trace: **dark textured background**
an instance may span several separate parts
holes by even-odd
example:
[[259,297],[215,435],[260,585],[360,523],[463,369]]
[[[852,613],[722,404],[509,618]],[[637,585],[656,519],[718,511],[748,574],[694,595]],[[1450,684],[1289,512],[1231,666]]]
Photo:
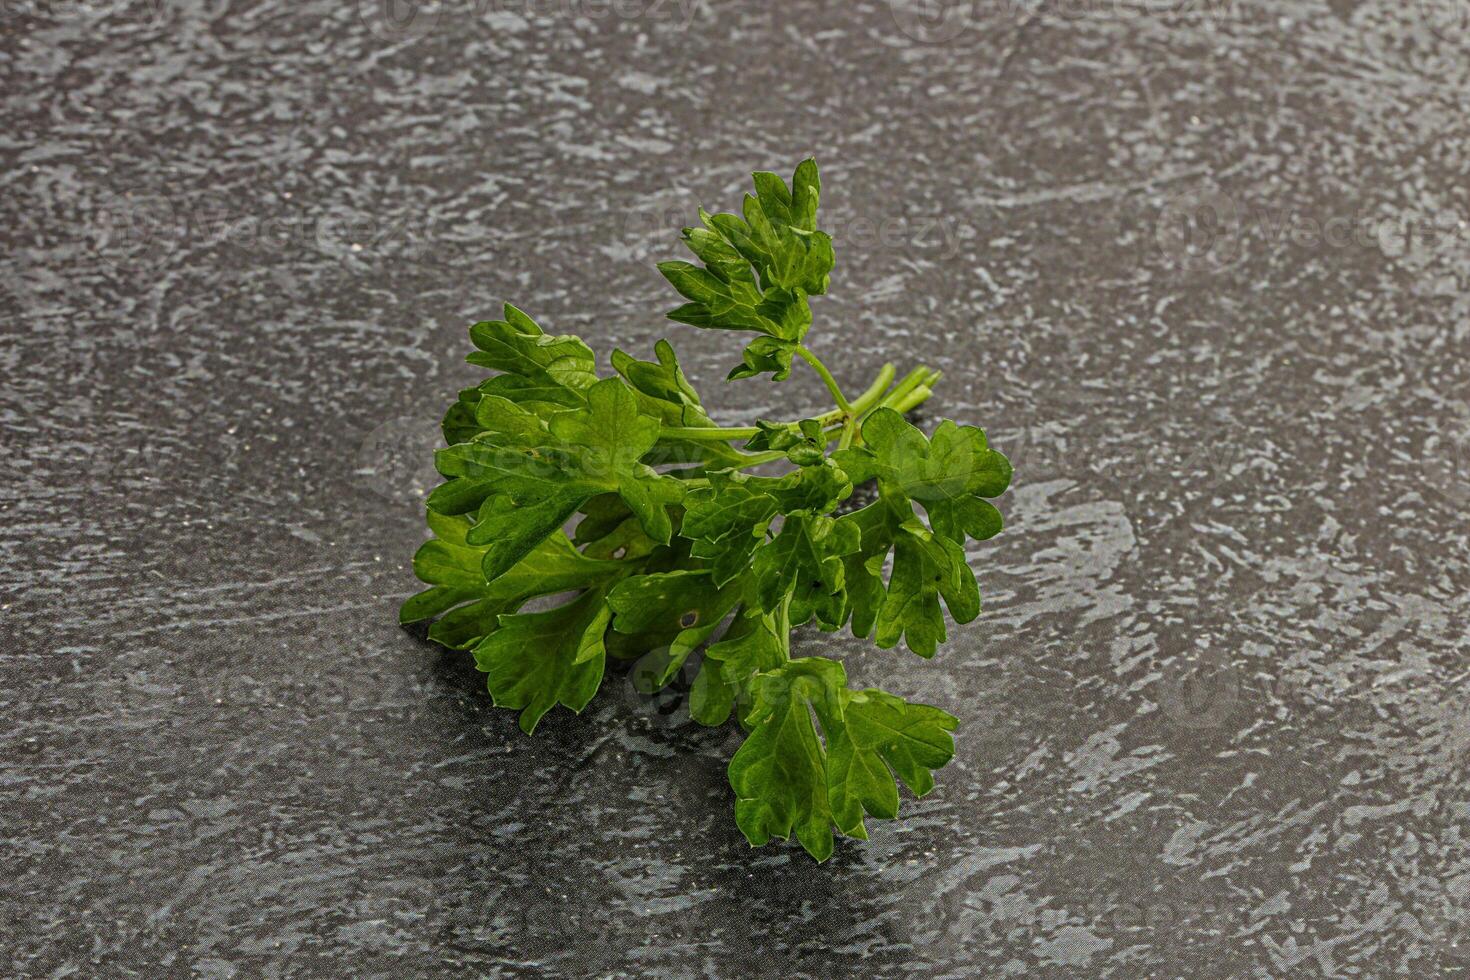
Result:
[[[981,3],[925,19],[905,5],[463,0],[393,23],[371,1],[15,0],[2,4],[0,596],[4,682],[0,697],[0,973],[25,976],[622,975],[1369,977],[1470,971],[1468,405],[1470,33],[1463,0],[1116,0]],[[433,420],[467,379],[465,325],[512,300],[551,328],[643,354],[666,331],[723,422],[796,415],[825,404],[813,378],[721,385],[738,347],[660,319],[676,299],[654,271],[699,203],[732,207],[754,168],[789,170],[807,152],[820,160],[839,264],[812,339],[855,387],[888,359],[942,366],[941,411],[983,425],[1018,468],[1003,536],[971,550],[989,606],[933,662],[803,631],[800,646],[845,657],[851,674],[961,715],[960,747],[937,792],[818,867],[791,845],[750,850],[736,829],[723,769],[735,736],[681,724],[613,679],[582,717],[559,711],[526,739],[462,658],[432,649],[394,625],[420,526]]]

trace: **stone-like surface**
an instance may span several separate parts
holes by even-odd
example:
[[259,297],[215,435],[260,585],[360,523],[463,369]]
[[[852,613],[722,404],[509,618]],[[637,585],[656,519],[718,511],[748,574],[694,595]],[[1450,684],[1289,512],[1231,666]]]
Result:
[[[455,3],[390,23],[373,2],[38,1],[4,5],[0,514],[4,687],[0,695],[1,929],[6,976],[615,975],[1421,976],[1470,970],[1468,446],[1470,53],[1456,0],[1170,0],[980,4],[947,20],[880,3]],[[753,168],[788,169],[809,151],[821,161],[840,264],[812,340],[856,384],[886,359],[943,366],[939,411],[984,425],[1019,470],[1003,536],[973,551],[989,609],[931,662],[813,633],[798,642],[963,717],[959,753],[936,793],[818,867],[790,845],[751,851],[735,829],[723,769],[736,735],[667,722],[614,680],[584,716],[555,712],[529,740],[489,700],[465,658],[431,649],[393,624],[417,542],[432,420],[466,379],[464,325],[510,299],[556,329],[643,352],[666,330],[723,420],[795,415],[823,399],[812,379],[722,386],[737,345],[660,320],[674,298],[653,269],[697,204],[733,205]]]

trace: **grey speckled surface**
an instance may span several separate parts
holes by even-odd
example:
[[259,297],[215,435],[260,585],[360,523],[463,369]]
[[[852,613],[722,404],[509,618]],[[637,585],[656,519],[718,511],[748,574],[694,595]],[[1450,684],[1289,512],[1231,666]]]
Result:
[[[879,3],[455,2],[388,22],[373,3],[164,0],[30,0],[2,5],[0,598],[4,683],[0,698],[0,931],[7,976],[620,975],[1376,977],[1470,972],[1470,645],[1469,450],[1470,52],[1458,2],[1186,0],[1009,2],[930,10]],[[666,328],[721,418],[734,423],[819,405],[817,385],[719,384],[737,348],[659,319],[673,298],[653,269],[697,203],[729,206],[754,168],[787,169],[809,151],[822,163],[839,265],[813,337],[855,383],[888,358],[943,366],[942,411],[984,425],[1018,465],[1005,534],[974,551],[989,609],[932,662],[808,633],[798,643],[963,717],[959,753],[934,794],[818,868],[791,846],[751,851],[735,829],[723,770],[732,735],[670,724],[614,682],[583,717],[557,712],[528,740],[460,657],[429,648],[393,624],[422,527],[412,487],[427,465],[425,426],[467,378],[464,325],[511,299],[555,329],[644,352]]]

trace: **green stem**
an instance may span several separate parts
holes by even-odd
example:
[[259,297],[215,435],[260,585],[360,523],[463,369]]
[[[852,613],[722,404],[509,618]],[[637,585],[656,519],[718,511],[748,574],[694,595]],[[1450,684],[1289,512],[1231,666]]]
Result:
[[[892,391],[887,390],[895,373],[892,364],[885,364],[869,388],[851,403],[852,412],[832,411],[816,417],[826,430],[827,441],[837,440],[840,448],[847,448],[857,441],[861,420],[879,407],[890,407],[905,413],[932,395],[931,385],[941,376],[941,372],[925,367],[914,368]],[[691,429],[664,428],[662,435],[700,439],[747,438],[755,433],[754,429],[726,429],[707,427]],[[749,456],[744,462],[729,468],[736,470],[748,469],[785,458],[785,451],[774,450]]]
[[[693,427],[677,427],[665,426],[660,433],[661,438],[675,438],[696,441],[726,441],[751,438],[760,430],[755,427],[723,427],[715,426]],[[885,364],[870,385],[848,408],[853,412],[861,413],[876,404],[892,382],[895,372],[893,364]],[[848,413],[839,408],[815,417],[824,427],[842,422]]]
[[900,414],[904,414],[921,404],[932,395],[932,389],[926,385],[921,385],[910,392],[892,408]]
[[896,387],[886,393],[878,403],[855,420],[855,441],[861,445],[861,425],[872,412],[882,408],[890,408],[902,414],[906,413],[929,398],[932,393],[932,386],[943,376],[940,371],[922,366],[912,370]]
[[929,368],[921,366],[912,370],[899,382],[897,386],[890,390],[874,408],[892,407],[909,395],[915,389],[938,379],[940,373]]
[[[844,409],[838,408],[815,417],[826,431],[827,442],[837,440],[841,450],[859,440],[861,421],[878,408],[889,407],[901,413],[907,412],[931,396],[933,384],[941,377],[941,372],[923,366],[913,369],[896,386],[890,389],[895,373],[892,363],[884,365],[868,388]],[[751,438],[760,431],[757,427],[663,427],[659,438],[680,439],[695,441],[728,441]],[[771,451],[752,455],[731,469],[746,469],[785,458],[785,451]],[[814,367],[820,364],[813,354]],[[835,389],[836,384],[834,379],[829,387]]]
[[660,438],[674,438],[695,441],[726,441],[751,438],[760,430],[755,427],[721,427],[717,426],[695,427],[679,427],[665,426],[659,431]]
[[856,412],[861,413],[877,403],[891,384],[896,372],[893,364],[887,362],[882,368],[872,384],[852,402],[852,409]]
[[[883,366],[878,375],[869,388],[851,402],[852,414],[861,414],[876,404],[892,382],[895,372],[892,363]],[[815,417],[824,427],[842,422],[849,416],[841,408],[834,409]]]
[[752,456],[746,461],[730,468],[732,469],[741,470],[755,467],[770,462],[786,458],[785,451],[776,450],[762,453]]
[[[752,455],[748,459],[731,469],[745,469],[786,458],[787,454],[785,450],[773,450]],[[835,438],[840,438],[843,429],[837,428],[829,428],[825,433],[826,439],[829,443]]]
[[796,353],[804,360],[820,375],[837,405],[843,414],[851,414],[853,410],[852,404],[848,401],[831,373],[815,354],[803,346],[797,346]]
[[825,417],[842,423],[838,449],[842,450],[851,447],[857,435],[859,417],[880,400],[891,383],[895,373],[892,363],[887,363],[883,367],[874,382],[855,400],[849,405],[846,411],[839,409],[835,412],[828,413]]
[[777,611],[777,619],[775,635],[780,639],[784,661],[790,659],[790,606],[794,595],[788,593],[782,600]]

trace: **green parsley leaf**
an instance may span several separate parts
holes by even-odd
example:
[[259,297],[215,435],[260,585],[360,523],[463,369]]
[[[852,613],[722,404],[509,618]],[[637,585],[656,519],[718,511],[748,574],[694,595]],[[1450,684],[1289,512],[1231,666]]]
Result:
[[498,628],[483,639],[473,650],[478,668],[487,675],[487,683],[496,706],[522,710],[519,727],[529,735],[548,710],[559,703],[579,713],[594,696],[602,680],[605,662],[604,635],[611,613],[600,590],[589,590],[571,602],[546,611],[500,616]]
[[771,612],[784,602],[790,602],[790,624],[799,625],[815,617],[829,629],[841,627],[845,605],[843,556],[858,551],[860,536],[856,529],[824,517],[811,517],[798,513],[788,515],[780,532],[771,542],[757,550],[752,566],[756,598],[763,610]]
[[739,582],[719,587],[707,571],[682,570],[673,572],[634,576],[623,581],[609,594],[608,603],[614,612],[613,629],[634,638],[648,654],[637,669],[645,694],[660,689],[671,681],[691,654],[717,631],[726,616],[739,601],[743,590]]
[[[548,337],[528,315],[506,303],[503,320],[477,323],[470,328],[471,340],[479,350],[466,357],[467,362],[506,373],[497,389],[486,392],[506,395],[507,392],[533,390],[544,394],[534,398],[516,397],[515,401],[547,401],[564,405],[573,396],[553,394],[554,389],[566,389],[572,392],[584,390],[596,382],[595,358],[592,352],[578,337]],[[513,377],[527,383],[526,387],[505,382],[505,377]]]
[[[427,587],[402,603],[402,623],[427,623],[431,641],[472,653],[496,704],[520,711],[519,726],[528,733],[558,704],[580,712],[595,695],[608,668],[630,671],[635,688],[652,694],[692,668],[689,708],[692,720],[711,727],[736,722],[747,735],[728,766],[738,827],[754,846],[793,836],[818,861],[832,854],[836,834],[867,838],[866,818],[896,818],[901,781],[917,797],[934,789],[933,771],[953,757],[954,716],[874,688],[850,690],[842,664],[828,656],[791,656],[811,636],[797,631],[808,622],[932,657],[947,635],[947,618],[966,623],[980,614],[980,592],[964,548],[999,532],[1003,520],[991,501],[1010,484],[1011,466],[976,427],[942,421],[928,437],[901,415],[928,398],[939,373],[918,367],[896,383],[892,364],[857,398],[846,398],[834,373],[804,344],[814,318],[809,297],[827,292],[833,263],[832,239],[817,227],[820,183],[815,163],[807,159],[788,180],[758,172],[738,214],[704,212],[683,239],[695,260],[661,263],[660,270],[687,302],[667,315],[685,325],[750,334],[730,378],[788,378],[798,360],[810,365],[834,399],[833,409],[811,417],[726,427],[716,424],[666,339],[655,342],[651,361],[614,349],[610,377],[599,378],[592,350],[578,337],[551,335],[516,307],[471,327],[469,362],[490,372],[479,384],[459,391],[442,419],[445,445],[434,456],[443,481],[426,500],[430,539],[414,554],[413,571]],[[860,484],[877,490],[859,510],[837,513]]]
[[[942,598],[956,622],[971,622],[980,612],[978,585],[966,562],[963,550],[956,542],[935,534],[922,524],[908,503],[885,493],[874,503],[837,521],[859,535],[859,547],[843,556],[844,581],[848,594],[847,613],[854,635],[864,637],[876,633],[875,641],[881,648],[893,648],[902,638],[913,652],[927,659],[947,636],[938,600]],[[886,586],[882,579],[883,566],[890,551],[894,555],[893,571]]]
[[[986,498],[1003,494],[1011,478],[1011,465],[1003,455],[988,448],[983,431],[944,420],[930,439],[890,409],[877,409],[862,426],[863,447],[837,451],[833,458],[857,483],[876,478],[881,496],[877,502],[838,520],[858,531],[861,546],[843,557],[849,598],[847,610],[855,636],[869,636],[876,626],[875,642],[885,649],[903,640],[914,653],[930,658],[948,635],[938,601],[942,598],[953,619],[963,624],[980,614],[979,589],[962,549],[967,536],[981,541],[998,533],[1003,523],[999,512]],[[886,586],[880,575],[891,550],[894,566]],[[923,506],[933,529],[916,516],[915,503]]]
[[691,692],[691,717],[702,724],[713,726],[724,724],[738,705],[742,714],[748,705],[752,678],[759,673],[777,668],[788,659],[787,634],[782,630],[775,617],[755,610],[747,610],[736,618],[729,631],[721,640],[707,647],[704,663]]
[[963,545],[966,535],[981,541],[1000,532],[1003,523],[998,510],[985,499],[1000,496],[1010,484],[1012,468],[1005,456],[988,448],[984,432],[978,428],[943,420],[930,440],[892,409],[881,409],[873,413],[861,426],[865,447],[840,451],[834,457],[857,483],[876,477],[881,490],[908,498],[924,507],[936,532]]
[[810,656],[755,675],[750,687],[753,701],[744,722],[751,734],[731,759],[731,785],[735,790],[735,820],[753,845],[760,846],[772,837],[795,836],[818,862],[832,855],[832,823],[844,835],[868,839],[863,813],[888,820],[898,816],[897,774],[917,797],[933,789],[933,771],[953,759],[956,718],[928,705],[914,704],[873,687],[860,692],[847,691],[847,674],[836,661]]
[[558,530],[591,498],[609,491],[618,493],[651,539],[666,544],[673,531],[668,508],[680,502],[684,491],[679,481],[659,474],[639,459],[658,441],[658,422],[638,413],[634,393],[619,379],[605,379],[587,389],[584,408],[556,412],[549,417],[542,448],[530,447],[519,424],[501,432],[483,431],[474,442],[449,447],[436,453],[437,469],[449,480],[429,494],[429,509],[447,515],[476,512],[476,521],[466,536],[470,544],[486,545],[484,575],[490,580],[511,567],[551,533]]
[[670,319],[698,327],[753,332],[765,335],[751,342],[742,354],[742,363],[729,373],[732,380],[770,372],[778,382],[790,375],[793,355],[813,322],[807,296],[826,292],[834,259],[831,238],[814,227],[821,188],[815,162],[809,159],[798,166],[790,187],[775,173],[755,173],[756,194],[745,196],[743,215],[699,213],[704,228],[685,228],[685,243],[704,267],[681,261],[660,262],[659,270],[688,302],[667,314]]
[[935,787],[932,772],[948,763],[955,752],[951,733],[958,725],[956,718],[932,706],[910,703],[876,688],[857,692],[843,692],[844,704],[841,729],[828,732],[827,749],[828,800],[835,824],[843,834],[867,840],[863,813],[882,819],[897,818],[899,802],[895,773],[917,797],[923,797]]
[[750,734],[730,762],[729,777],[737,795],[736,822],[753,845],[760,846],[773,837],[793,836],[820,862],[833,851],[833,823],[841,833],[866,840],[865,814],[884,819],[897,817],[899,803],[895,773],[919,797],[934,789],[932,771],[945,765],[954,755],[951,733],[957,725],[955,717],[928,705],[912,704],[878,689],[850,692],[842,665],[824,658],[802,658],[755,675],[750,684],[752,702],[744,720]]
[[832,814],[829,802],[824,748],[812,723],[813,710],[822,718],[825,727],[840,728],[840,692],[845,690],[845,673],[840,663],[823,658],[806,658],[790,661],[774,670],[755,675],[751,686],[752,705],[746,719],[751,734],[736,752],[729,766],[729,779],[736,794],[736,822],[752,845],[761,846],[773,836],[787,838],[794,834],[807,851],[820,862],[829,857],[833,849]]
[[578,551],[563,533],[549,535],[512,568],[492,580],[487,580],[482,571],[486,546],[470,546],[465,539],[472,523],[466,518],[429,513],[429,522],[437,537],[425,543],[414,556],[414,574],[432,587],[404,602],[399,618],[404,624],[439,617],[430,628],[429,638],[453,648],[469,647],[498,627],[498,616],[515,611],[532,598],[597,587],[626,574],[626,567],[620,562],[594,560]]

